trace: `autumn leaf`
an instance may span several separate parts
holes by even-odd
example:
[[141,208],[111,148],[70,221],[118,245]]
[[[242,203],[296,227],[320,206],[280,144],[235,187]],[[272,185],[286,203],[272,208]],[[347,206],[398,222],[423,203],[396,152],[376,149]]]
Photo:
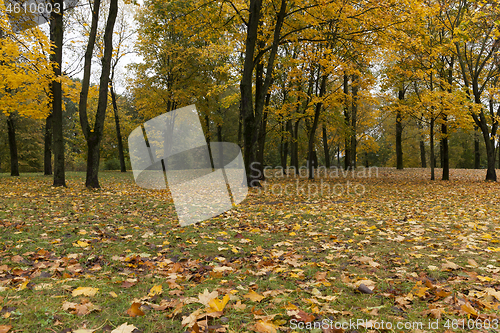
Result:
[[5,333],[9,332],[9,330],[13,327],[10,325],[0,325],[0,333]]
[[74,290],[73,289],[72,296],[74,297],[82,295],[85,296],[91,297],[95,296],[99,289],[98,288],[88,287],[79,287]]
[[157,295],[161,295],[163,292],[162,285],[156,285],[151,288],[149,293],[148,295],[149,297],[153,297]]
[[131,333],[138,328],[131,324],[129,326],[128,323],[123,323],[123,324],[119,326],[110,332],[111,333]]
[[204,289],[203,293],[201,293],[198,295],[198,299],[200,303],[208,307],[210,302],[214,299],[218,297],[218,293],[217,291],[213,291],[210,293],[209,294],[208,289]]
[[223,311],[230,298],[229,295],[225,295],[222,300],[220,300],[217,298],[212,299],[209,303],[210,308],[214,311]]
[[266,297],[259,295],[259,294],[252,290],[248,293],[249,294],[243,295],[243,297],[255,302],[259,302]]
[[133,302],[131,306],[126,312],[130,317],[142,316],[146,315],[145,314],[140,308],[142,304],[137,302]]
[[254,326],[254,330],[259,333],[277,333],[278,326],[275,325],[271,322],[258,321]]

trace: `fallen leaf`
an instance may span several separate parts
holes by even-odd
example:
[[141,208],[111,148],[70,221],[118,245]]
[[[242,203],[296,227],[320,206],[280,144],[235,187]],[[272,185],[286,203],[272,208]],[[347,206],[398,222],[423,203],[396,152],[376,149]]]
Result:
[[163,292],[162,285],[156,285],[151,288],[149,293],[148,295],[149,297],[153,297],[157,295],[161,295]]
[[198,295],[198,299],[200,303],[208,307],[210,302],[211,301],[216,298],[218,297],[218,293],[219,292],[215,291],[209,293],[207,288],[203,292]]
[[255,302],[259,302],[266,297],[260,295],[254,291],[252,290],[247,294],[242,296],[245,298],[250,299],[250,300]]
[[254,326],[254,330],[259,333],[277,333],[278,326],[275,325],[271,322],[258,321]]
[[229,295],[225,295],[222,300],[220,300],[217,298],[212,299],[209,303],[210,308],[214,310],[215,311],[223,311],[230,298]]
[[142,316],[146,314],[140,309],[140,308],[142,304],[135,301],[127,311],[126,313],[131,317]]
[[12,327],[11,325],[0,325],[0,333],[7,333]]
[[78,287],[77,289],[73,290],[72,295],[74,297],[81,295],[91,297],[95,296],[99,289],[98,288],[88,287]]
[[131,333],[136,329],[138,328],[133,325],[128,325],[128,323],[125,323],[116,328],[112,331],[109,333]]

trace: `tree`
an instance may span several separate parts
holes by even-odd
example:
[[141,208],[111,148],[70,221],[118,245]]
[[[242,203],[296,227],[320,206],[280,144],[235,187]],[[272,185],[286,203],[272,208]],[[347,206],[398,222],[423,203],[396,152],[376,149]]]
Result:
[[100,143],[102,138],[106,111],[107,107],[108,89],[111,67],[111,61],[113,49],[113,32],[118,10],[118,0],[111,0],[109,6],[108,17],[103,38],[104,44],[103,56],[101,60],[102,68],[100,76],[99,91],[99,98],[94,123],[92,128],[89,122],[87,111],[87,99],[90,80],[92,53],[93,55],[94,45],[96,40],[97,28],[99,18],[100,0],[95,0],[92,12],[92,20],[90,33],[85,56],[84,71],[84,75],[80,97],[79,108],[80,121],[83,133],[87,143],[87,169],[85,186],[91,188],[100,188],[98,176],[100,157]]

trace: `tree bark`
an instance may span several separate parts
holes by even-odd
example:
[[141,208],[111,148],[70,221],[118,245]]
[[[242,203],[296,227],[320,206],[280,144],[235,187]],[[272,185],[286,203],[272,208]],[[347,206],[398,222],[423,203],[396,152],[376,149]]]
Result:
[[47,116],[46,121],[45,129],[44,144],[44,175],[52,175],[52,113]]
[[[108,83],[110,78],[111,62],[113,47],[112,43],[113,31],[118,9],[118,0],[111,0],[103,39],[104,41],[104,54],[101,61],[102,65],[99,88],[99,94],[94,126],[91,130],[88,120],[86,109],[86,99],[88,91],[88,85],[90,77],[90,61],[92,56],[93,46],[91,42],[95,43],[95,36],[97,31],[98,11],[99,0],[95,0],[95,4],[90,35],[85,56],[84,73],[84,82],[82,82],[82,91],[80,97],[80,107],[85,103],[84,110],[80,109],[80,121],[82,125],[82,130],[87,141],[87,169],[85,186],[89,188],[100,188],[98,177],[100,153],[100,143],[103,133],[108,94]],[[84,92],[84,83],[86,87]]]
[[350,131],[351,123],[350,118],[348,101],[349,89],[349,80],[348,75],[344,73],[343,80],[343,91],[345,96],[344,115],[344,121],[347,128],[345,140],[344,139],[345,145],[344,167],[347,171],[351,166],[351,151],[350,146],[351,142],[350,137]]
[[357,122],[358,100],[359,83],[358,81],[359,77],[357,75],[353,75],[351,91],[352,93],[352,98],[351,121],[351,126],[352,130],[351,135],[351,142],[350,146],[351,164],[354,169],[355,169],[357,165],[356,161],[357,155]]
[[116,98],[116,95],[113,88],[113,84],[112,80],[109,81],[110,85],[109,85],[113,108],[114,114],[116,131],[117,137],[118,149],[120,165],[121,172],[126,172],[126,169],[124,153],[123,142],[120,125],[118,110]]
[[420,133],[420,138],[419,142],[420,150],[420,154],[421,166],[422,168],[426,168],[426,159],[425,144],[424,140],[423,133],[422,134],[423,128],[422,122],[419,118],[418,123],[418,127],[421,132]]
[[[402,114],[400,109],[398,107],[396,114],[396,159],[397,169],[401,171],[404,167],[403,166],[403,162],[402,139],[402,134],[403,130],[402,121]],[[398,100],[400,101],[404,100],[404,97],[405,93],[403,89],[398,90]]]
[[[59,79],[61,75],[63,38],[63,13],[61,9],[61,13],[57,13],[51,10],[50,17],[50,29],[51,51],[50,60],[53,64],[53,69],[56,79],[51,82],[49,87],[52,98],[52,118],[53,140],[54,165],[53,186],[66,186],[65,177],[65,165],[64,146],[63,125],[62,102],[62,87]],[[64,6],[63,0],[52,0],[53,7],[56,3],[62,9]]]
[[262,6],[262,0],[250,0],[249,11],[249,17],[247,27],[247,36],[245,44],[245,58],[243,66],[243,71],[240,86],[243,120],[244,161],[247,174],[247,179],[249,187],[260,186],[259,175],[251,165],[256,162],[255,146],[258,136],[258,131],[260,124],[256,120],[258,115],[261,115],[264,108],[265,100],[272,78],[274,63],[278,48],[280,35],[286,12],[287,0],[282,0],[280,10],[276,19],[276,24],[274,28],[273,41],[269,51],[269,56],[267,60],[266,75],[261,87],[256,87],[257,93],[253,101],[253,73],[256,66],[262,60],[255,57]]
[[431,176],[431,180],[435,180],[435,162],[434,143],[434,127],[435,121],[434,117],[431,117],[430,122],[430,158]]
[[447,123],[446,125],[447,120],[447,116],[443,114],[443,123],[441,126],[441,133],[443,137],[442,136],[441,142],[442,152],[441,156],[442,166],[442,180],[449,180],[449,155],[448,138]]
[[[314,157],[315,150],[314,147],[315,136],[316,130],[318,126],[319,118],[323,103],[319,101],[316,105],[314,117],[312,126],[310,132],[309,137],[308,152],[308,159],[309,179],[314,179],[314,167],[317,167],[314,162],[316,160]],[[327,77],[329,77],[325,74],[322,75],[320,91],[318,97],[322,98],[326,91]],[[321,69],[318,73],[320,76]]]
[[15,129],[15,123],[14,118],[12,112],[7,118],[8,136],[9,148],[10,152],[11,176],[19,176],[19,169],[18,154],[16,138]]
[[330,162],[330,155],[328,143],[328,139],[326,126],[323,124],[322,128],[323,144],[324,153],[325,161],[325,166],[328,170],[329,169],[331,165]]
[[478,127],[476,126],[474,126],[474,169],[479,169],[480,167],[480,147],[478,131]]

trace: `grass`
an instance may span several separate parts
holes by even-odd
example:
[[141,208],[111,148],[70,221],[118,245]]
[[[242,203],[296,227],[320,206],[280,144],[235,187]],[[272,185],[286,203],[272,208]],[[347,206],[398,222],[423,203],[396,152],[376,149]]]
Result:
[[[12,326],[10,332],[71,332],[81,327],[106,333],[128,321],[143,332],[189,332],[191,324],[183,326],[181,321],[197,310],[206,308],[196,299],[205,289],[232,296],[222,312],[205,322],[199,317],[199,326],[208,325],[213,332],[303,332],[293,322],[306,326],[328,320],[339,323],[360,320],[396,323],[424,323],[423,331],[444,332],[469,331],[458,327],[472,319],[477,332],[495,332],[499,329],[476,328],[479,321],[499,322],[500,298],[500,185],[481,181],[484,171],[451,170],[451,182],[428,181],[428,170],[406,170],[380,169],[377,177],[330,176],[312,181],[302,178],[271,177],[264,188],[251,190],[247,199],[234,209],[210,220],[183,228],[178,226],[172,201],[167,192],[142,190],[135,185],[131,173],[106,172],[100,173],[101,191],[83,188],[84,173],[67,173],[68,188],[51,188],[51,178],[35,174],[25,174],[15,178],[0,173],[0,325]],[[98,306],[99,310],[79,315],[62,308],[65,302]],[[91,287],[100,289],[95,296],[71,296],[76,287]],[[144,315],[132,317],[126,312],[135,301],[141,303]],[[163,287],[161,295],[148,296],[151,288],[158,285]],[[360,282],[374,290],[371,294],[360,292]],[[265,298],[258,300],[249,299],[251,289]],[[419,332],[415,329],[392,328],[394,332]],[[427,325],[439,319],[439,328],[430,330]],[[358,325],[357,332],[367,331]],[[355,331],[348,327],[343,332]]]

